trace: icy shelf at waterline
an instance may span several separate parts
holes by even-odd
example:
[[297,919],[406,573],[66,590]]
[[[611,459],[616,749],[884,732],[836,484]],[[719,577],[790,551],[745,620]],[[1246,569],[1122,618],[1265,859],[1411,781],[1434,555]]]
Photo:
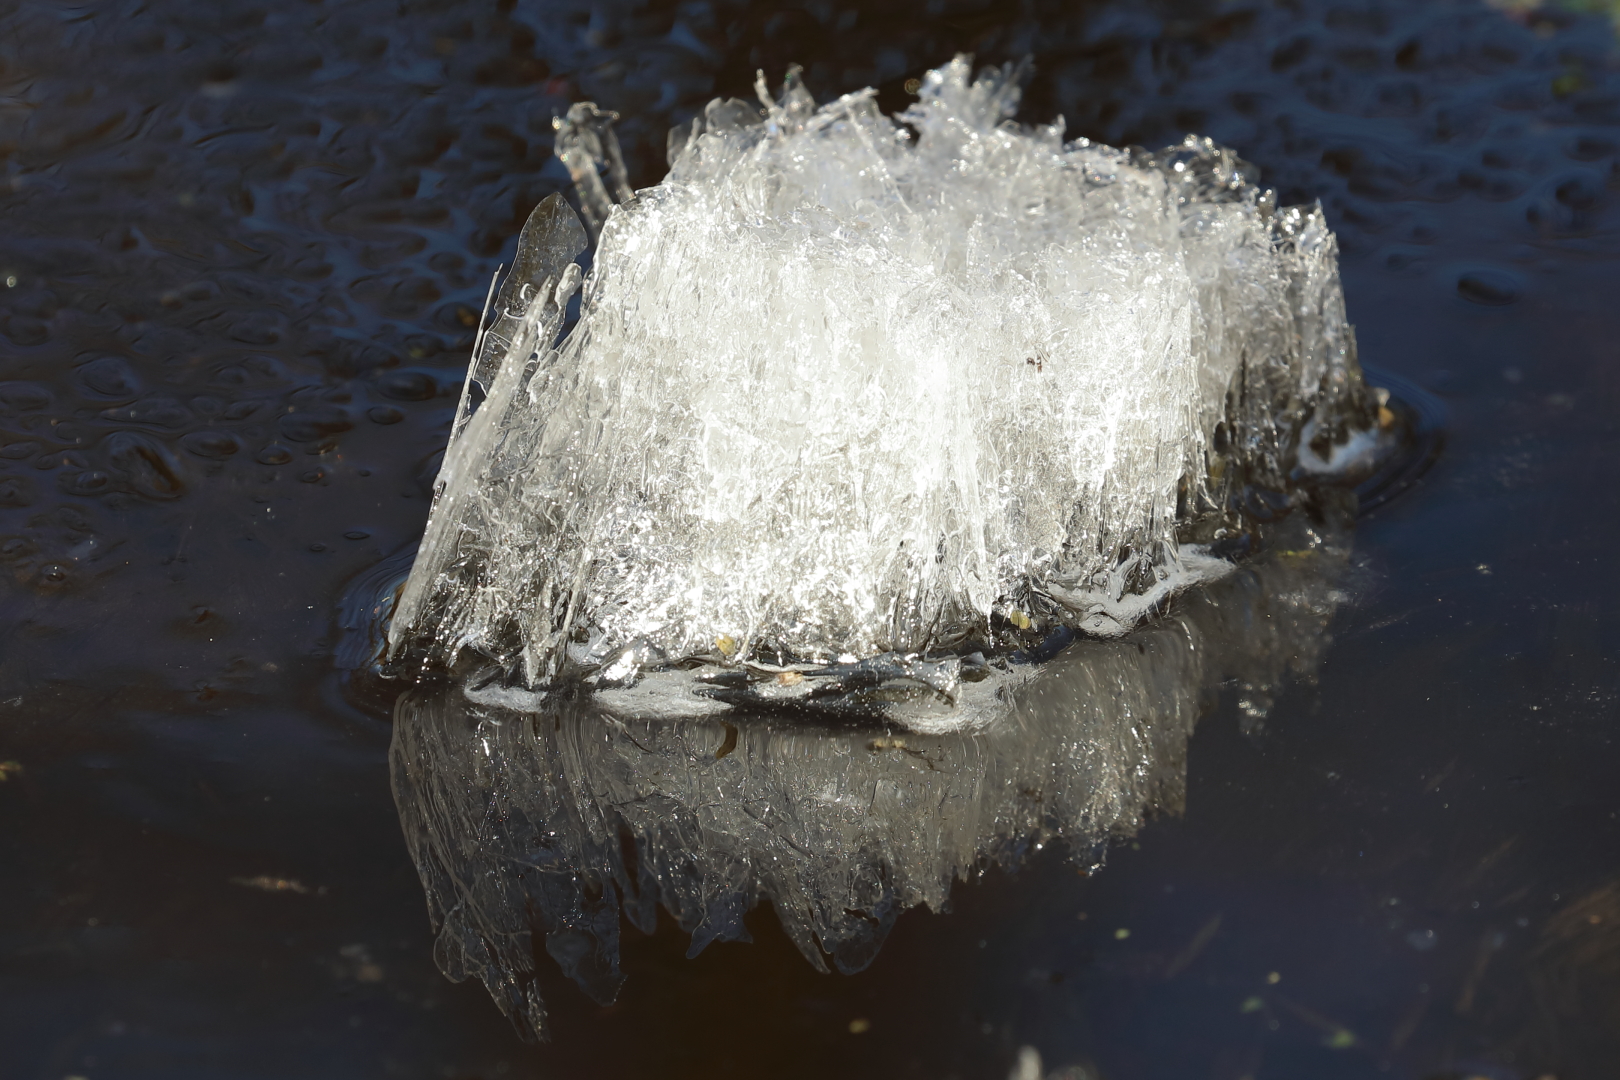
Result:
[[[604,221],[576,327],[556,344],[587,236],[555,196],[535,212],[474,360],[425,538],[390,632],[391,650],[446,667],[470,649],[531,688],[571,672],[692,662],[820,664],[1014,647],[1066,626],[1097,637],[1124,633],[1184,585],[1218,575],[1219,561],[1201,544],[1244,534],[1255,506],[1268,518],[1287,511],[1298,477],[1322,475],[1300,467],[1301,431],[1312,433],[1311,463],[1335,461],[1334,447],[1376,428],[1376,407],[1363,387],[1338,282],[1335,241],[1317,208],[1280,209],[1234,154],[1198,137],[1154,155],[1062,139],[1063,122],[1028,130],[1011,123],[1019,85],[1012,69],[972,73],[962,57],[924,78],[917,103],[896,120],[881,115],[869,90],[818,107],[793,72],[778,99],[715,102],[687,129],[672,132],[669,177],[616,207],[605,196],[625,188],[608,114],[576,105],[558,134],[593,224]],[[488,397],[472,411],[475,382]]]

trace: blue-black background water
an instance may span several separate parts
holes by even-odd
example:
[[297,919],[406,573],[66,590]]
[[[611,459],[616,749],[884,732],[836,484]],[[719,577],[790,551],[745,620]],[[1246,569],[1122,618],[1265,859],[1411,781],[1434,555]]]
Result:
[[[0,605],[0,1073],[8,1077],[1007,1075],[1022,1047],[1094,1077],[1609,1077],[1620,1059],[1620,819],[1616,589],[1620,100],[1614,31],[1601,10],[1467,3],[666,4],[50,3],[20,0],[0,12]],[[422,894],[387,790],[388,705],[340,676],[344,594],[416,541],[485,291],[530,208],[569,179],[550,153],[552,117],[580,98],[617,110],[635,184],[658,180],[668,126],[796,60],[819,95],[876,85],[888,110],[906,105],[906,82],[956,52],[1037,61],[1023,116],[1116,144],[1162,145],[1197,130],[1238,149],[1290,203],[1319,197],[1342,243],[1346,294],[1365,360],[1444,403],[1447,447],[1420,484],[1361,519],[1343,605],[1315,685],[1290,687],[1260,723],[1228,692],[1192,736],[1185,814],[1155,821],[1087,878],[1054,851],[956,890],[950,914],[906,914],[871,967],[854,977],[816,974],[761,910],[751,944],[716,944],[691,961],[675,928],[625,936],[626,990],[604,1008],[543,967],[554,1042],[525,1047],[475,984],[449,985],[434,968]]]

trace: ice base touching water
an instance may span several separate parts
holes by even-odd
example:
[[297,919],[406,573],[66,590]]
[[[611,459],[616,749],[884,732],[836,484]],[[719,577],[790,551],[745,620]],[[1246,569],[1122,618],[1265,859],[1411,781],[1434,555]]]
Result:
[[[1335,241],[1317,208],[1280,209],[1233,154],[1196,137],[1151,156],[1012,125],[1017,72],[971,73],[961,58],[925,79],[917,104],[897,121],[879,114],[869,91],[817,107],[795,76],[763,107],[721,100],[670,139],[670,177],[630,198],[609,115],[584,102],[558,123],[557,153],[574,176],[586,224],[553,196],[531,218],[475,355],[422,546],[389,627],[391,654],[462,676],[399,698],[391,759],[396,802],[438,933],[436,959],[453,979],[477,975],[523,1031],[546,1032],[534,967],[540,947],[599,1001],[617,993],[619,916],[650,932],[663,905],[693,941],[747,938],[742,915],[764,899],[811,963],[852,971],[870,962],[902,910],[945,905],[953,881],[1056,840],[1080,857],[1182,798],[1186,738],[1215,688],[1237,683],[1258,714],[1290,669],[1310,676],[1323,646],[1355,498],[1340,489],[1389,457],[1393,415],[1363,384],[1338,282]],[[577,325],[558,343],[588,227],[597,244]]]
[[871,726],[805,724],[804,718],[737,709],[722,716],[682,719],[608,711],[605,695],[536,695],[526,711],[456,685],[411,690],[397,704],[390,767],[403,829],[426,888],[440,969],[457,981],[476,975],[523,1033],[544,1037],[547,1017],[534,975],[542,950],[598,1001],[612,1001],[623,979],[619,964],[620,917],[651,933],[661,904],[691,936],[693,954],[713,940],[747,940],[743,914],[765,901],[811,964],[853,972],[872,961],[900,913],[913,906],[944,907],[953,883],[1056,842],[1084,862],[1099,842],[1135,832],[1147,812],[1177,812],[1183,797],[1187,740],[1199,715],[1220,688],[1235,688],[1247,713],[1261,714],[1285,679],[1315,677],[1348,548],[1344,526],[1311,526],[1294,514],[1270,551],[1186,599],[1171,616],[1120,641],[1079,641],[1000,696],[1001,722],[976,730],[920,735]]
[[[1008,122],[1018,99],[1016,72],[989,70],[974,81],[961,57],[924,79],[917,103],[897,121],[879,114],[870,90],[817,107],[795,75],[766,107],[720,100],[672,140],[669,178],[610,211],[604,196],[626,189],[605,113],[576,105],[558,138],[593,225],[605,217],[576,327],[554,348],[587,235],[560,199],[535,212],[474,361],[426,535],[390,633],[393,651],[446,667],[468,650],[496,662],[506,682],[544,689],[560,678],[705,663],[720,670],[765,662],[794,675],[888,655],[904,661],[1033,645],[1061,626],[1104,637],[1130,630],[1174,591],[1226,568],[1210,548],[1287,509],[1295,485],[1362,432],[1376,441],[1376,407],[1363,387],[1338,282],[1335,241],[1317,208],[1279,209],[1233,154],[1195,137],[1155,155],[1062,139],[1062,122],[1029,130]],[[488,397],[473,411],[475,382]]]

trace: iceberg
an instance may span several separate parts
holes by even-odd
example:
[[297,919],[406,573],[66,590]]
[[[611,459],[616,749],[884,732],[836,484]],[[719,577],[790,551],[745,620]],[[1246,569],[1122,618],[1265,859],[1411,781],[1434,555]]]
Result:
[[748,940],[744,913],[766,902],[812,966],[852,973],[872,962],[901,912],[915,906],[944,910],[953,884],[1056,844],[1083,867],[1096,866],[1107,841],[1135,833],[1148,813],[1179,813],[1185,790],[1187,741],[1199,716],[1221,690],[1235,690],[1246,718],[1258,717],[1285,681],[1314,679],[1349,552],[1348,515],[1342,507],[1317,524],[1296,515],[1273,532],[1274,548],[1184,599],[1172,613],[1124,639],[1079,640],[1003,695],[1003,723],[926,735],[875,724],[807,724],[802,716],[751,709],[688,718],[611,712],[603,704],[610,694],[536,695],[526,707],[486,691],[441,682],[409,689],[396,704],[390,770],[402,828],[427,894],[438,966],[455,981],[477,976],[525,1037],[545,1038],[548,1023],[535,972],[547,955],[595,1000],[611,1003],[625,978],[620,966],[620,918],[651,933],[661,905],[691,937],[691,955],[715,940]]
[[[557,152],[572,172],[591,232],[556,195],[536,209],[481,334],[444,459],[427,530],[389,631],[389,653],[406,669],[464,672],[486,664],[491,693],[543,694],[569,682],[620,697],[622,714],[706,715],[730,707],[827,706],[943,731],[987,671],[998,695],[1010,686],[1006,656],[1049,656],[1070,640],[1120,637],[1194,585],[1226,576],[1263,525],[1374,468],[1393,440],[1392,414],[1363,382],[1339,284],[1335,240],[1318,207],[1283,208],[1237,155],[1197,136],[1156,153],[1064,139],[1063,119],[1033,129],[1013,123],[1022,71],[1010,66],[979,73],[961,56],[925,77],[911,109],[885,117],[868,89],[818,106],[794,70],[774,97],[759,77],[759,104],[720,99],[670,137],[670,173],[660,184],[631,194],[608,114],[585,102],[558,121]],[[582,286],[576,324],[559,340],[569,306]],[[575,261],[596,240],[588,276]]]

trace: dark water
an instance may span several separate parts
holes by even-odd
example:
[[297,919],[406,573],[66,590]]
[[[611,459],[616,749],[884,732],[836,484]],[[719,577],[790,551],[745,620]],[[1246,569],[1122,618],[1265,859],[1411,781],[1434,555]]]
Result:
[[[0,11],[0,560],[5,562],[0,690],[0,1075],[9,1077],[1006,1075],[1022,1046],[1096,1077],[1610,1077],[1620,1070],[1620,760],[1617,750],[1616,486],[1620,76],[1610,24],[1553,8],[1510,16],[1477,4],[1126,4],[741,5],[68,4],[23,2]],[[886,108],[903,106],[905,81],[960,49],[989,60],[1035,55],[1025,119],[1067,116],[1070,134],[1153,146],[1199,129],[1253,159],[1287,202],[1320,197],[1341,240],[1347,299],[1366,360],[1433,393],[1447,408],[1447,448],[1422,483],[1360,521],[1347,588],[1315,686],[1291,687],[1257,728],[1229,692],[1191,737],[1185,814],[1156,820],[1087,878],[1053,851],[954,891],[950,914],[908,913],[864,973],[826,976],[806,964],[766,911],[751,916],[754,944],[717,944],[688,961],[684,933],[624,931],[624,993],[602,1008],[542,964],[554,1043],[526,1048],[475,983],[450,985],[434,970],[422,894],[387,787],[388,702],[338,674],[347,584],[415,543],[488,279],[533,204],[568,181],[549,153],[552,115],[581,97],[617,109],[635,183],[660,177],[664,130],[716,94],[745,94],[755,69],[800,61],[819,95],[876,84]]]

